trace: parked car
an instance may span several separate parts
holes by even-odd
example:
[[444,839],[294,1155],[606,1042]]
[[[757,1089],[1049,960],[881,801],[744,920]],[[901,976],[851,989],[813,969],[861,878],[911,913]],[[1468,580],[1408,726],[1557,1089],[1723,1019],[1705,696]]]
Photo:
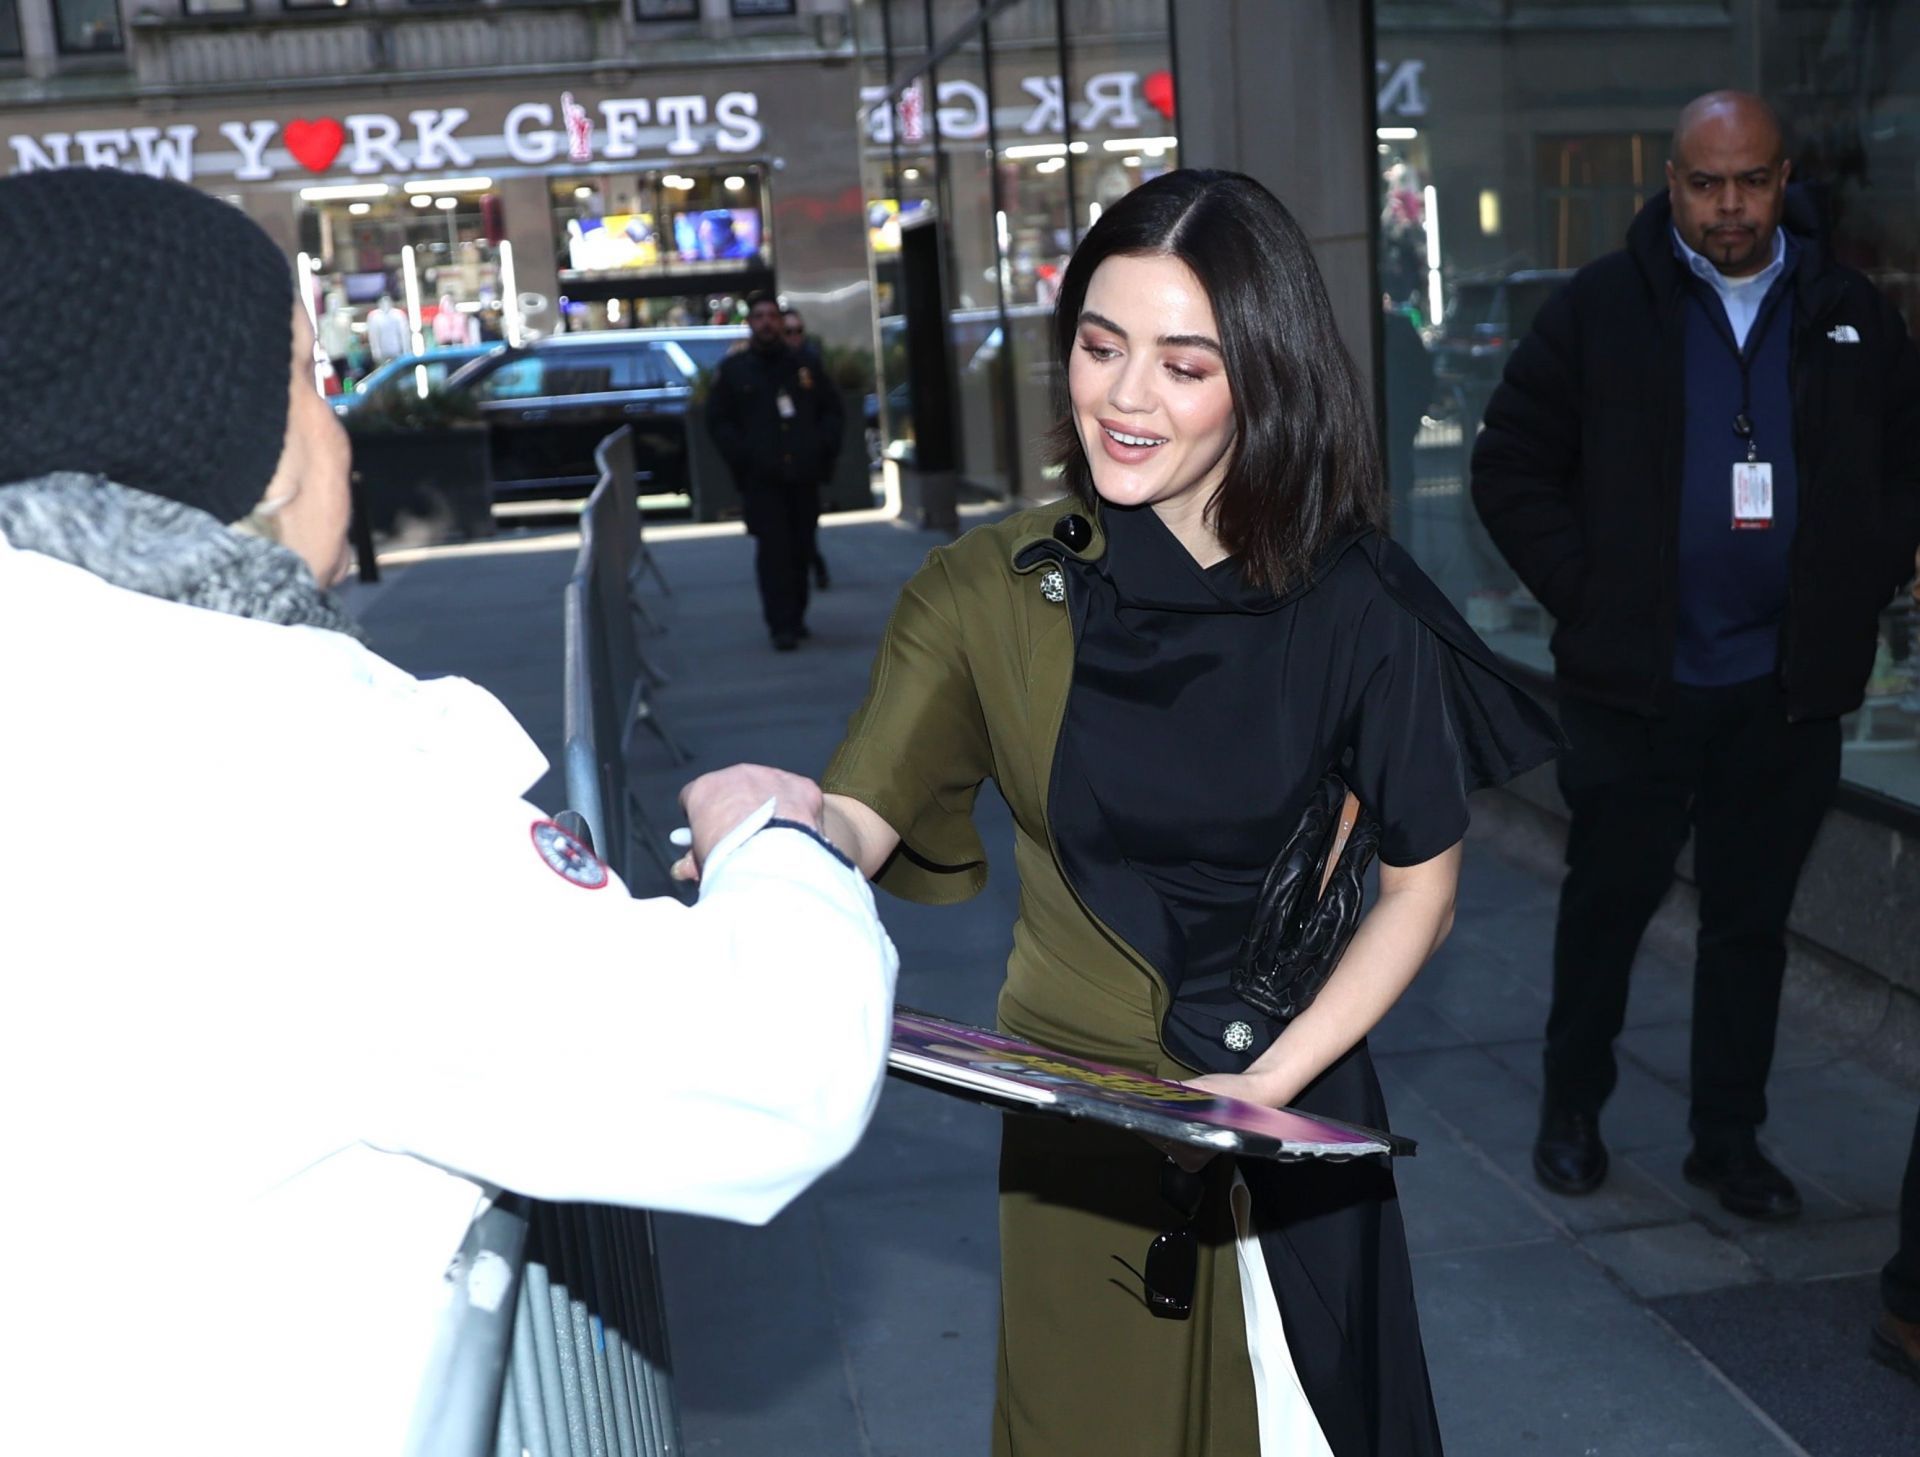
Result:
[[598,480],[593,450],[608,433],[624,424],[633,426],[638,482],[651,494],[689,491],[685,415],[697,381],[749,337],[745,325],[683,328],[612,330],[555,335],[518,348],[498,346],[469,362],[446,380],[446,390],[472,398],[488,425],[495,498],[584,495]]
[[1491,277],[1455,281],[1451,304],[1431,345],[1438,381],[1461,388],[1470,398],[1483,401],[1500,379],[1507,359],[1530,328],[1541,307],[1575,275],[1572,269],[1538,269],[1517,271]]
[[439,390],[454,371],[497,346],[481,344],[431,350],[419,355],[405,355],[382,364],[365,376],[353,392],[333,397],[334,408],[340,415],[349,416],[362,408],[391,408],[401,391]]

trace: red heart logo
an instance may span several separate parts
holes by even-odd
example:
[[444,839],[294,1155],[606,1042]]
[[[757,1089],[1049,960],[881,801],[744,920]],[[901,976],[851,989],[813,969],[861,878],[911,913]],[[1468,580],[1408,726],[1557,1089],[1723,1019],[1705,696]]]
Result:
[[283,130],[283,137],[289,152],[304,168],[316,173],[327,171],[337,157],[345,142],[345,130],[338,121],[328,118],[315,121],[296,119],[287,123]]
[[1167,120],[1173,119],[1175,109],[1174,82],[1171,73],[1163,70],[1151,74],[1144,78],[1142,90],[1146,101]]

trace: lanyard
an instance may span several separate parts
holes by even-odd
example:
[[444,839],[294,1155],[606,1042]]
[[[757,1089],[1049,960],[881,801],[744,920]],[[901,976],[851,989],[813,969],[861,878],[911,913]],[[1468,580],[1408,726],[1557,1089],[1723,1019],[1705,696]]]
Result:
[[1735,338],[1724,302],[1710,284],[1695,277],[1696,293],[1707,295],[1701,301],[1715,332],[1734,358],[1741,377],[1741,404],[1731,424],[1734,435],[1745,443],[1748,463],[1759,459],[1751,411],[1751,364],[1758,347],[1789,289],[1780,286],[1788,274],[1785,270],[1768,286],[1768,292],[1748,331],[1744,349]]

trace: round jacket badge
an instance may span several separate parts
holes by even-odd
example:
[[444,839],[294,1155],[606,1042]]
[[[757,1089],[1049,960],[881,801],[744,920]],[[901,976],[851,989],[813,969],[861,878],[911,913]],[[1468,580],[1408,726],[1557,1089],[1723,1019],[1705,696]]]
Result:
[[1228,1024],[1223,1033],[1223,1043],[1230,1050],[1236,1052],[1245,1052],[1251,1048],[1254,1038],[1253,1028],[1245,1021],[1237,1020]]
[[568,882],[585,889],[599,889],[608,885],[610,877],[607,868],[584,844],[552,821],[537,821],[530,827],[533,844],[547,866]]
[[1043,573],[1040,584],[1042,595],[1048,602],[1057,604],[1065,601],[1066,593],[1064,577],[1058,568],[1049,568]]

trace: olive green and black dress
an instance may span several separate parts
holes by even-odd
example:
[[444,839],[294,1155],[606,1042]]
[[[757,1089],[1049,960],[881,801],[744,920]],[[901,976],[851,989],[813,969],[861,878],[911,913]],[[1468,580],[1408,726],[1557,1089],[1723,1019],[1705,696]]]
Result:
[[[1549,758],[1555,729],[1401,550],[1374,532],[1354,533],[1325,554],[1308,581],[1279,596],[1249,586],[1232,559],[1203,571],[1151,510],[1084,511],[1065,502],[979,529],[936,551],[903,591],[874,665],[869,693],[822,782],[876,810],[903,838],[877,883],[916,901],[957,902],[980,889],[987,870],[970,814],[979,784],[992,777],[1013,811],[1020,905],[998,1019],[1004,1030],[1076,1054],[1173,1078],[1247,1067],[1281,1030],[1233,998],[1228,977],[1264,874],[1326,770],[1338,768],[1383,828],[1379,856],[1388,865],[1419,864],[1458,842],[1467,824],[1466,795]],[[1190,1321],[1152,1317],[1137,1275],[1152,1237],[1181,1219],[1160,1198],[1161,1154],[1129,1134],[1009,1117],[1001,1155],[1001,1335],[994,1432],[995,1457],[1240,1457],[1261,1452],[1261,1433],[1308,1431],[1296,1449],[1339,1457],[1430,1457],[1440,1451],[1392,1172],[1384,1160],[1291,1164],[1215,1161],[1203,1210],[1199,1289]],[[1385,1129],[1390,1119],[1364,1042],[1294,1100],[1302,1110]],[[1246,1288],[1280,1315],[1253,1360]],[[1224,1030],[1235,1021],[1256,1029],[1252,1046],[1229,1050]],[[1069,513],[1092,518],[1092,533],[1054,530]],[[1268,1286],[1243,1286],[1249,1248]]]

